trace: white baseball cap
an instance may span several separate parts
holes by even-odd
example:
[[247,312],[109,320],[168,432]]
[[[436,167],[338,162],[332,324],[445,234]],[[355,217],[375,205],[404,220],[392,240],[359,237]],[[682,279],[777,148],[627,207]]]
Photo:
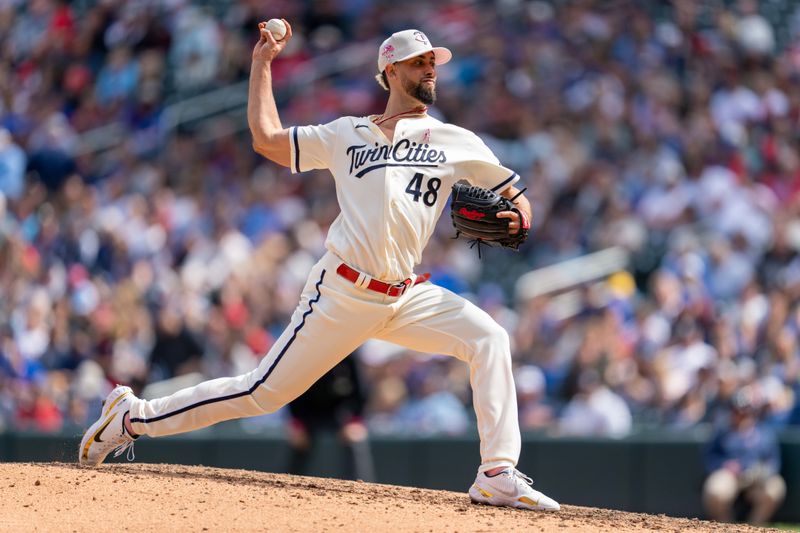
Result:
[[442,47],[433,47],[425,34],[419,30],[413,29],[408,29],[393,34],[383,42],[379,49],[378,60],[378,66],[379,72],[383,72],[387,65],[415,57],[431,51],[434,52],[436,65],[446,64],[452,58],[452,54],[449,49]]

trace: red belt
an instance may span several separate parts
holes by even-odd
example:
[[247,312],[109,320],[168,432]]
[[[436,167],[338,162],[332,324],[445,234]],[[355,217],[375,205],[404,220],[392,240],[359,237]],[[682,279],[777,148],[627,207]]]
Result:
[[[418,276],[414,279],[410,278],[396,284],[392,284],[371,278],[367,275],[363,274],[343,263],[341,263],[336,270],[339,275],[358,286],[364,286],[365,282],[367,289],[383,294],[394,297],[400,296],[404,293],[406,289],[412,285],[424,282],[430,278],[430,274],[426,273]],[[370,279],[367,284],[366,279]]]

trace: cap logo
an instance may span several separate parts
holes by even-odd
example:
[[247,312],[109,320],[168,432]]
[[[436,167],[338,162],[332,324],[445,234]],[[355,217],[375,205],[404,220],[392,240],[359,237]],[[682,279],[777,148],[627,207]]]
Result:
[[415,31],[413,34],[416,41],[420,42],[425,45],[428,46],[429,44],[428,40],[425,34],[419,31]]
[[394,55],[395,48],[392,44],[388,44],[383,47],[381,54],[388,62],[392,59]]

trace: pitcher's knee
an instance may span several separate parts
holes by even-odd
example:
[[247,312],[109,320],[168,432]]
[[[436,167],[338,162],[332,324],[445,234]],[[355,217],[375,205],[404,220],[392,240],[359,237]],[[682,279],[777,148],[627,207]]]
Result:
[[262,386],[256,389],[251,395],[252,400],[257,406],[261,414],[269,414],[275,412],[289,402],[283,402],[283,400],[272,391],[266,389]]
[[491,326],[487,328],[486,339],[492,346],[502,349],[504,351],[510,351],[510,340],[508,332],[498,324],[495,323]]
[[257,387],[253,392],[251,396],[263,414],[273,413],[286,405],[299,396],[306,389],[301,387],[296,387],[275,386],[275,384],[264,383]]
[[470,343],[471,359],[478,357],[495,357],[499,356],[510,357],[510,340],[507,331],[497,324],[493,323],[487,325],[479,331],[474,331],[475,334]]
[[259,412],[259,414],[268,414],[276,411],[291,401],[294,397],[289,397],[286,393],[275,388],[266,383],[262,382],[260,373],[257,369],[248,375],[247,385],[250,392],[249,396],[254,406]]

